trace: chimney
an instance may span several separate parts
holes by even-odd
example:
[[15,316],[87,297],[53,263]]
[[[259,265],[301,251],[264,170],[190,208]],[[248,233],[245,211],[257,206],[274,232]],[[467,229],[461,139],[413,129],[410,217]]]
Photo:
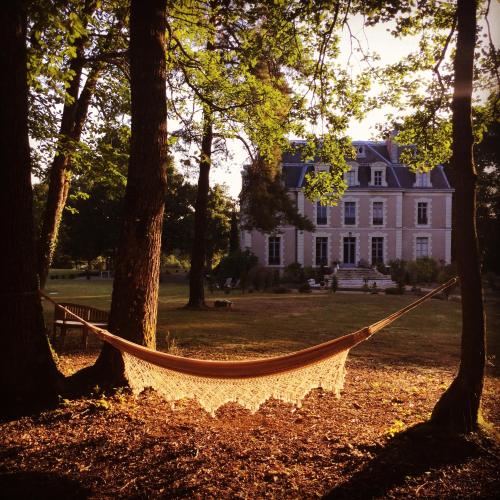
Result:
[[386,141],[386,145],[389,159],[393,163],[398,163],[399,157],[398,145],[395,139],[397,135],[397,131],[396,130],[392,130],[389,135]]

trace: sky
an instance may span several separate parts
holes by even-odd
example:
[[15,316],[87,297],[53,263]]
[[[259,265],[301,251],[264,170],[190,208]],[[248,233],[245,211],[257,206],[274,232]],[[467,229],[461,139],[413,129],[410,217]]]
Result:
[[[381,24],[368,28],[363,32],[362,18],[353,19],[351,26],[352,33],[361,40],[368,40],[370,51],[378,53],[381,64],[391,64],[401,59],[406,55],[418,48],[418,39],[414,37],[407,37],[401,40],[396,40],[388,33],[389,25]],[[233,156],[232,160],[216,165],[211,172],[211,183],[226,184],[230,195],[237,199],[241,189],[241,171],[248,158],[244,149],[238,141],[234,141],[231,148]],[[375,126],[384,122],[385,115],[392,110],[387,107],[372,111],[366,115],[363,121],[353,121],[348,130],[348,135],[354,140],[381,140]],[[490,10],[489,18],[493,39],[496,47],[500,46],[500,1],[492,0]],[[350,49],[350,44],[345,29],[342,38],[342,56],[346,62]],[[353,75],[359,70],[360,66],[354,54],[351,60]]]

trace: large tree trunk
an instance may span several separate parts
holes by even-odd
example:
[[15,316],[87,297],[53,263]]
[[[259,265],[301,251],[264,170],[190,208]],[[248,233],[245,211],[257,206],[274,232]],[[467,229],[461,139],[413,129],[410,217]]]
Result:
[[471,104],[474,54],[476,30],[476,2],[471,0],[458,0],[457,11],[457,46],[454,64],[455,77],[453,103],[453,145],[452,166],[454,170],[455,185],[454,236],[456,257],[461,285],[462,303],[462,337],[460,369],[454,381],[435,406],[431,420],[435,424],[460,432],[470,432],[477,428],[481,396],[483,387],[485,359],[485,326],[479,258],[475,218],[476,192],[476,173],[473,161],[473,137],[471,113]]
[[26,14],[23,1],[10,1],[0,8],[0,67],[3,75],[0,81],[0,125],[2,132],[0,136],[0,232],[3,236],[2,283],[2,301],[0,311],[0,340],[2,346],[0,368],[0,414],[4,416],[34,409],[56,402],[62,380],[53,360],[45,331],[43,316],[37,281],[32,204],[31,172],[27,120],[28,111],[27,94]]
[[206,307],[205,301],[204,286],[205,265],[207,246],[207,230],[209,183],[209,177],[211,162],[213,131],[212,115],[210,110],[205,109],[203,123],[203,132],[199,170],[199,174],[195,212],[195,220],[193,244],[191,256],[190,279],[190,292],[189,301],[187,305],[188,308],[202,308]]
[[[110,331],[119,336],[154,349],[156,344],[156,328],[162,227],[166,189],[167,146],[166,111],[166,63],[165,52],[166,0],[132,0],[130,22],[131,107],[131,150],[120,241],[116,262],[109,326]],[[125,383],[121,353],[105,343],[90,377],[88,372],[74,378],[75,382],[86,377],[89,384],[98,381],[105,387],[114,387]]]

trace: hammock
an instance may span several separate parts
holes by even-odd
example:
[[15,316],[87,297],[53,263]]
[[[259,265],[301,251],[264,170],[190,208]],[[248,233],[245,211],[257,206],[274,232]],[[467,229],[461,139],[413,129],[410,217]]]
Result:
[[432,297],[457,283],[457,278],[453,278],[410,304],[383,319],[357,331],[330,341],[286,355],[254,360],[236,361],[215,361],[189,358],[156,351],[131,342],[89,323],[41,292],[42,296],[93,331],[100,339],[112,345],[122,353],[125,369],[125,376],[133,392],[137,394],[148,388],[153,388],[171,403],[183,399],[194,399],[213,416],[219,407],[229,402],[235,402],[255,413],[267,399],[274,398],[300,407],[303,399],[312,389],[321,388],[339,395],[344,383],[346,358],[351,349],[394,321]]

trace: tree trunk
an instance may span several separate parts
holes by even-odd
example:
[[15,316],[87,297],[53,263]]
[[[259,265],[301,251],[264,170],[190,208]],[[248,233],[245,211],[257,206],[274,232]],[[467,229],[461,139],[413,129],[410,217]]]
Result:
[[[38,245],[38,271],[41,288],[44,288],[55,250],[62,216],[69,192],[71,171],[71,155],[75,148],[75,144],[79,141],[86,121],[91,99],[104,65],[101,61],[95,63],[89,74],[79,98],[78,96],[84,64],[84,48],[87,42],[86,36],[78,40],[76,50],[76,57],[70,62],[70,69],[75,73],[67,92],[71,99],[66,100],[62,114],[57,151],[52,163],[49,176],[49,186],[46,205],[43,218],[42,228]],[[96,5],[92,2],[88,2],[85,14],[89,17]]]
[[[120,242],[116,260],[109,328],[114,334],[154,349],[156,344],[156,329],[162,225],[166,190],[167,143],[166,114],[166,63],[165,52],[166,0],[132,0],[130,22],[131,107],[131,147]],[[88,385],[98,381],[103,387],[114,387],[125,384],[121,353],[105,343],[95,366],[89,372],[82,372],[74,379],[77,384],[83,377]]]
[[0,337],[2,348],[0,367],[0,414],[4,416],[32,410],[57,402],[57,398],[63,378],[58,372],[52,357],[46,334],[36,274],[36,263],[32,206],[31,170],[28,137],[28,125],[26,31],[26,20],[25,3],[20,0],[5,3],[0,10],[0,66],[3,75],[0,81],[0,160],[0,231],[3,237],[2,284],[2,306],[0,310]]
[[195,219],[193,245],[191,256],[190,281],[190,292],[189,301],[187,305],[188,308],[202,308],[206,307],[204,289],[205,259],[206,259],[207,235],[208,200],[209,192],[209,176],[211,164],[212,145],[213,137],[213,126],[211,110],[205,109],[203,123],[203,135],[202,139],[199,177],[195,211]]
[[69,174],[67,167],[69,158],[68,151],[70,145],[78,101],[78,95],[84,61],[83,56],[84,46],[87,41],[83,38],[79,38],[76,49],[76,57],[71,60],[69,70],[75,73],[67,92],[68,96],[65,102],[62,115],[57,150],[50,168],[49,179],[49,186],[38,248],[38,271],[41,288],[44,288],[56,245],[59,227],[69,188]]
[[454,64],[455,80],[452,106],[453,142],[452,166],[454,170],[455,184],[454,238],[457,263],[461,285],[462,303],[462,330],[461,361],[458,375],[436,405],[432,414],[431,421],[440,426],[459,432],[471,432],[477,428],[484,375],[485,357],[485,325],[475,217],[476,193],[476,174],[473,158],[473,137],[471,111],[474,54],[476,30],[476,2],[471,0],[458,0],[457,9],[457,46]]

